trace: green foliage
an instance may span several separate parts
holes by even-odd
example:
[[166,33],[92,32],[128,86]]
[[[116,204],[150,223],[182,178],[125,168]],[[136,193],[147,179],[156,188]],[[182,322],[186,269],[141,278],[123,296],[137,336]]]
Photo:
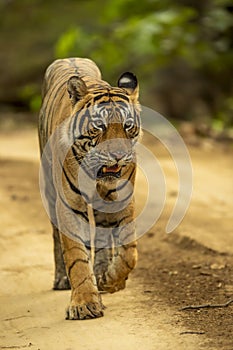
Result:
[[225,7],[227,2],[216,0],[209,6],[203,6],[203,14],[198,13],[197,9],[181,5],[177,2],[167,1],[147,0],[140,2],[133,0],[114,0],[105,2],[100,15],[95,17],[96,26],[78,26],[65,32],[56,45],[56,56],[63,57],[70,55],[88,56],[96,60],[100,65],[104,65],[104,69],[108,77],[114,75],[112,68],[118,72],[118,67],[132,69],[140,64],[140,69],[143,74],[168,64],[178,57],[183,59],[196,68],[208,67],[208,69],[221,70],[233,57],[230,51],[231,41],[229,31],[232,26],[232,17]]
[[[184,46],[193,42],[193,25],[187,22],[195,15],[195,10],[184,8],[179,11],[174,9],[170,9],[158,12],[150,12],[144,15],[131,15],[126,18],[119,16],[121,2],[113,2],[109,8],[106,4],[105,12],[99,20],[102,24],[98,30],[98,36],[95,29],[91,31],[87,28],[80,27],[72,28],[63,34],[57,43],[55,51],[56,57],[64,57],[72,55],[77,55],[85,57],[91,57],[104,67],[105,74],[111,79],[123,69],[135,69],[139,64],[143,71],[151,70],[151,67],[158,69],[162,65],[167,64],[176,55],[185,53]],[[188,25],[188,30],[186,33],[181,28]],[[115,11],[116,17],[114,17],[113,7],[116,6]],[[112,70],[114,66],[114,73]]]
[[22,102],[26,105],[27,105],[30,110],[30,111],[34,112],[38,111],[41,105],[41,96],[38,90],[38,85],[34,83],[30,84],[28,84],[21,88],[19,92],[19,96]]
[[192,1],[192,6],[183,5],[188,1],[181,0],[173,1],[146,0],[142,1],[130,0],[107,0],[103,1],[90,2],[90,15],[85,24],[69,27],[58,40],[55,49],[55,56],[60,58],[70,56],[89,57],[96,61],[104,73],[104,78],[113,83],[124,70],[136,71],[145,91],[152,91],[156,89],[156,72],[162,69],[174,66],[175,62],[184,62],[185,66],[196,72],[217,87],[218,93],[223,95],[215,113],[214,118],[224,125],[232,124],[232,110],[229,103],[230,94],[232,87],[231,82],[226,80],[233,67],[232,36],[232,15],[229,9],[230,4],[229,0],[214,0],[206,2]]

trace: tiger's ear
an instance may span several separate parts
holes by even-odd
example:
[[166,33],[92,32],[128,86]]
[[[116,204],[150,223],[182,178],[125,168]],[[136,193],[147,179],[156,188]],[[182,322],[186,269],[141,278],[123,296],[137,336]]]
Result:
[[77,101],[78,101],[84,97],[87,93],[87,87],[85,83],[82,79],[77,76],[73,76],[68,80],[67,84],[67,88],[69,95],[70,98],[72,102],[72,105],[75,105]]
[[129,72],[124,72],[120,77],[118,81],[118,87],[125,89],[130,96],[134,99],[136,100],[138,99],[139,91],[139,87],[137,78],[133,73]]

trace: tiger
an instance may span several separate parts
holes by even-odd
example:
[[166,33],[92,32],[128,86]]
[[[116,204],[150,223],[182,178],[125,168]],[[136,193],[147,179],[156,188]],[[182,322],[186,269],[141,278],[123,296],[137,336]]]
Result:
[[[39,117],[38,129],[41,160],[51,137],[56,134],[56,142],[49,146],[51,157],[44,156],[43,164],[45,176],[45,196],[48,203],[48,210],[53,232],[55,273],[53,290],[71,289],[70,303],[66,311],[66,320],[80,320],[104,316],[104,307],[101,296],[106,292],[112,293],[125,288],[129,273],[135,268],[137,261],[137,243],[135,225],[135,210],[134,189],[137,163],[135,148],[141,133],[141,124],[138,79],[132,72],[124,72],[119,78],[115,88],[103,80],[99,67],[89,58],[65,58],[55,60],[46,70],[42,87],[42,101]],[[90,178],[94,181],[95,195],[87,189]],[[94,229],[95,233],[91,243],[90,233],[88,227]],[[57,184],[56,179],[60,171],[61,189]],[[60,160],[61,149],[65,149],[65,156]],[[80,182],[81,169],[86,177]],[[115,207],[111,209],[113,202]]]

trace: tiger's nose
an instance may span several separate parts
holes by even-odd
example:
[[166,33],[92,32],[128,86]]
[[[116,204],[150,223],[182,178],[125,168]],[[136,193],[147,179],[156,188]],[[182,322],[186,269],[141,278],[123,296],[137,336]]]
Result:
[[118,152],[110,152],[110,154],[111,158],[112,158],[117,161],[120,161],[125,155],[125,153],[120,151],[116,151]]

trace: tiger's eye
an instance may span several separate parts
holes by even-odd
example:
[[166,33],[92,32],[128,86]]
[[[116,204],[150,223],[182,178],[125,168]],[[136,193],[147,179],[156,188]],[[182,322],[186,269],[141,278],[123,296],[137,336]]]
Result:
[[94,128],[99,129],[101,129],[103,132],[106,128],[106,127],[104,123],[100,120],[98,122],[97,120],[94,124]]
[[125,121],[124,127],[127,129],[129,129],[133,127],[134,125],[135,124],[131,121],[127,121],[126,123]]

